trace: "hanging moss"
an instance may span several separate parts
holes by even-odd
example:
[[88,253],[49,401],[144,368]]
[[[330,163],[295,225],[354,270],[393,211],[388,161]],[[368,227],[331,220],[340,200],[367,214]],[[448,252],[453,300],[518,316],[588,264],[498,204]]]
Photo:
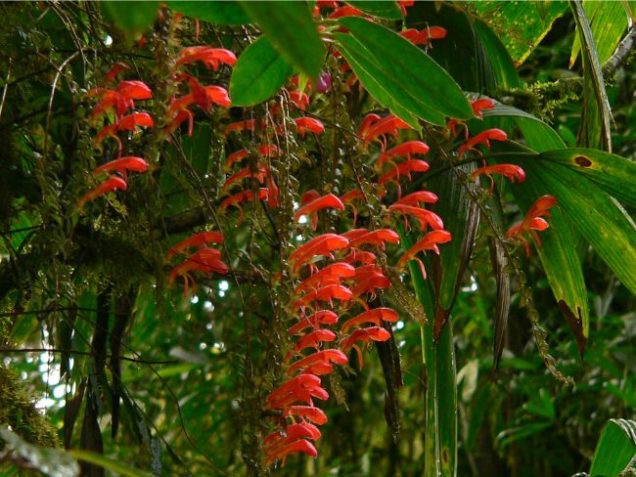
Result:
[[15,373],[5,368],[0,366],[0,426],[8,425],[15,432],[30,443],[45,447],[60,447],[60,442],[56,430],[48,420],[34,408],[34,397],[27,391]]

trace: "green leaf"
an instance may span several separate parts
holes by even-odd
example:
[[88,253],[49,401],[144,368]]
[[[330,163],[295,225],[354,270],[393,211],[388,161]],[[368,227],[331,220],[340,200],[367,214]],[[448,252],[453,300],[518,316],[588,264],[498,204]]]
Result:
[[325,48],[318,34],[317,28],[306,2],[292,2],[278,1],[258,2],[240,1],[241,5],[252,21],[256,23],[273,45],[288,62],[313,79],[317,77],[323,64],[325,55]]
[[240,25],[249,23],[249,18],[237,1],[227,0],[220,1],[216,0],[206,1],[189,1],[171,0],[166,3],[171,9],[182,14],[218,25]]
[[133,37],[146,31],[154,22],[159,12],[160,2],[156,1],[146,1],[142,2],[126,1],[105,1],[100,3],[101,8],[109,19],[115,23],[115,25],[130,37]]
[[567,11],[567,2],[537,2],[515,1],[507,2],[495,1],[467,2],[463,7],[476,14],[492,28],[496,35],[500,38],[516,65],[521,65],[550,30],[554,21]]
[[402,14],[396,2],[394,1],[381,0],[373,1],[367,1],[353,0],[351,1],[347,1],[347,3],[363,11],[364,12],[376,17],[394,20],[398,20],[402,18]]
[[590,477],[618,477],[619,475],[636,455],[636,421],[621,419],[611,419],[605,427],[598,442],[594,455],[590,472]]
[[230,94],[233,106],[251,106],[262,102],[268,99],[278,91],[292,73],[292,69],[282,56],[276,51],[266,37],[261,37],[242,52],[234,68],[230,82]]
[[97,465],[109,471],[125,477],[149,477],[151,474],[142,471],[126,465],[119,461],[115,461],[107,458],[102,455],[87,451],[76,449],[67,450],[67,454],[76,459],[96,465]]
[[450,75],[423,51],[398,34],[391,30],[358,17],[346,17],[339,20],[340,24],[349,30],[349,34],[365,46],[375,59],[376,63],[382,64],[385,71],[399,80],[402,88],[412,96],[428,107],[446,116],[462,119],[472,118],[472,110],[469,103],[460,88]]
[[550,151],[540,154],[539,158],[556,164],[567,166],[593,181],[606,192],[625,204],[632,207],[636,207],[636,187],[634,187],[634,178],[636,178],[636,163],[625,158],[594,149],[574,148]]
[[[498,103],[496,103],[495,109],[483,111],[484,123],[489,128],[489,118],[510,118],[514,124],[519,127],[528,146],[535,151],[540,152],[562,148],[566,146],[564,142],[555,130],[547,124],[534,116],[526,112],[516,108]],[[477,125],[478,121],[474,119],[469,125],[472,131],[474,125]],[[509,129],[505,126],[504,129]]]
[[501,41],[493,31],[483,21],[475,21],[473,27],[476,38],[476,46],[487,64],[487,70],[492,74],[495,87],[506,88],[522,87],[523,83],[520,78],[510,55]]
[[[604,2],[584,0],[583,7],[590,21],[592,34],[597,46],[597,51],[600,63],[602,64],[610,58],[621,39],[624,32],[628,25],[628,18],[624,6],[619,2]],[[579,35],[575,36],[570,59],[570,68],[574,65],[579,54],[581,45]]]
[[593,147],[606,150],[611,153],[611,141],[610,124],[611,112],[599,59],[591,29],[583,8],[579,0],[572,0],[570,4],[577,28],[577,33],[583,45],[582,55],[583,63],[583,101],[580,127],[579,132],[579,145],[586,147]]
[[382,65],[376,63],[375,59],[361,43],[349,35],[337,33],[335,35],[339,49],[364,87],[380,104],[390,109],[392,113],[405,121],[414,128],[419,128],[417,117],[425,118],[430,122],[437,125],[445,124],[444,116],[422,104],[415,98],[411,96],[402,88],[402,84],[394,77],[382,69]]

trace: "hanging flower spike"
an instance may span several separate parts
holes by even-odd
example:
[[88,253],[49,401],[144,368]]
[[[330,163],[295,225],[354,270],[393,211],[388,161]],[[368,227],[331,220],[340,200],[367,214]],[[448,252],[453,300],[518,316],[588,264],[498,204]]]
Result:
[[295,212],[293,217],[295,221],[299,221],[302,216],[306,216],[310,217],[311,229],[315,231],[318,223],[318,212],[323,209],[328,208],[332,208],[338,210],[344,210],[345,206],[339,198],[330,192],[329,194],[319,197],[309,202],[300,208]]
[[182,49],[179,54],[179,58],[176,64],[178,67],[186,64],[189,64],[200,61],[209,69],[218,70],[221,64],[225,64],[233,67],[237,60],[235,54],[230,50],[219,48],[213,48],[206,45],[195,46]]
[[529,233],[535,241],[539,248],[541,245],[541,240],[537,232],[546,230],[549,226],[547,221],[542,217],[551,217],[550,209],[558,203],[556,198],[550,195],[544,195],[535,201],[521,222],[517,223],[510,227],[506,233],[506,238],[510,239],[515,238],[522,242],[526,252],[526,256],[530,257],[530,247],[528,241],[521,235],[524,233]]
[[353,294],[351,290],[343,285],[335,284],[330,284],[320,288],[303,296],[294,302],[292,306],[295,308],[303,309],[309,306],[313,301],[319,301],[332,303],[333,299],[336,299],[340,301],[348,301],[353,298]]
[[111,176],[91,191],[84,195],[79,201],[78,206],[83,207],[86,203],[106,194],[112,192],[119,190],[125,191],[127,188],[127,182],[122,178],[112,174]]
[[452,238],[451,233],[445,230],[434,230],[426,235],[409,249],[400,259],[397,265],[398,269],[403,269],[410,260],[416,260],[422,273],[423,278],[426,278],[426,271],[423,262],[415,256],[425,250],[430,250],[438,254],[440,254],[438,244],[448,243]]
[[184,253],[185,250],[192,248],[201,248],[206,247],[211,244],[221,244],[224,242],[224,238],[221,232],[217,231],[203,231],[194,234],[191,236],[179,242],[169,249],[166,259],[168,261],[175,255]]
[[307,131],[311,132],[315,134],[320,134],[324,133],[325,129],[323,123],[317,119],[309,117],[302,117],[298,118],[295,118],[294,121],[296,125],[298,134],[302,137],[304,137]]
[[147,171],[149,166],[147,162],[143,158],[134,156],[127,156],[109,162],[98,167],[93,172],[94,176],[104,172],[118,172],[125,177],[129,171],[143,173]]
[[379,307],[364,312],[348,320],[341,326],[341,334],[347,334],[349,330],[364,324],[372,324],[379,327],[382,321],[393,323],[398,321],[398,315],[396,311],[390,308],[383,307]]
[[377,170],[382,170],[382,167],[388,162],[392,162],[397,157],[406,157],[407,160],[410,160],[413,154],[420,154],[424,155],[429,152],[430,148],[426,143],[416,140],[411,141],[407,141],[379,155],[375,165]]
[[[420,223],[420,230],[423,231],[429,226],[434,230],[441,230],[444,228],[444,224],[441,218],[433,212],[423,208],[396,203],[389,207],[389,211],[395,213],[414,217]],[[408,223],[407,228],[408,230]]]
[[308,263],[311,259],[317,256],[329,256],[334,251],[343,249],[349,247],[349,240],[345,237],[335,234],[329,233],[318,236],[312,239],[298,248],[290,254],[289,262],[292,267],[293,274],[296,274],[304,264]]
[[299,322],[291,326],[287,331],[289,335],[295,335],[303,333],[307,328],[318,328],[322,325],[329,325],[336,324],[339,318],[337,314],[331,310],[320,310],[308,317],[300,319]]
[[304,280],[295,288],[294,292],[295,296],[301,293],[305,293],[310,290],[314,290],[328,284],[339,284],[340,280],[353,277],[356,275],[356,269],[351,265],[345,262],[336,262],[325,267]]
[[390,332],[384,328],[379,326],[375,326],[373,327],[363,328],[355,330],[352,334],[345,338],[341,342],[341,348],[344,353],[348,352],[353,348],[356,350],[360,369],[363,369],[363,357],[361,349],[357,345],[358,342],[362,342],[367,343],[372,341],[379,342],[383,342],[389,340],[391,336]]
[[458,152],[460,158],[467,152],[475,149],[478,145],[482,144],[490,149],[490,140],[499,141],[507,141],[507,135],[505,131],[495,128],[491,128],[471,138],[459,147]]
[[399,205],[397,204],[406,205],[417,206],[421,203],[425,203],[434,204],[438,201],[438,197],[435,193],[428,191],[416,191],[396,201],[393,205]]
[[222,192],[225,193],[235,184],[244,179],[249,177],[257,180],[262,185],[265,181],[265,180],[269,173],[268,169],[263,167],[259,167],[255,170],[253,170],[249,167],[245,167],[239,171],[228,178],[225,182],[222,188]]

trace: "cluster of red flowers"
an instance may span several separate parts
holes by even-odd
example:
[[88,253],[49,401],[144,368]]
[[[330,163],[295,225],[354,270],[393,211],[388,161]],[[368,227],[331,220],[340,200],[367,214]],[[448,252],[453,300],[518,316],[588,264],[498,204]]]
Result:
[[[123,145],[118,133],[122,131],[133,132],[139,127],[152,127],[154,123],[151,116],[145,112],[132,112],[126,115],[128,111],[135,108],[135,101],[152,99],[152,90],[142,81],[130,80],[121,80],[115,88],[99,87],[89,91],[88,96],[100,98],[91,114],[91,120],[98,120],[103,117],[112,117],[112,123],[102,127],[95,137],[94,141],[96,145],[100,145],[103,140],[109,137],[113,138],[118,144],[119,158],[97,167],[94,171],[94,175],[110,174],[105,180],[79,200],[79,207],[105,194],[118,190],[128,190],[127,176],[128,172],[142,173],[147,171],[149,165],[143,158],[135,156],[128,156],[122,157]],[[105,84],[108,85],[114,81],[118,75],[130,67],[122,63],[117,63],[105,75]]]
[[195,234],[187,238],[170,248],[166,257],[166,261],[170,261],[175,255],[184,255],[193,248],[198,249],[178,265],[174,266],[169,275],[168,280],[169,284],[173,284],[179,276],[184,280],[184,295],[187,296],[189,292],[191,282],[193,291],[195,291],[196,283],[191,274],[194,272],[200,272],[207,275],[214,273],[224,275],[228,273],[229,269],[227,265],[222,261],[220,250],[208,246],[211,244],[222,244],[224,239],[222,234],[217,231],[204,231]]

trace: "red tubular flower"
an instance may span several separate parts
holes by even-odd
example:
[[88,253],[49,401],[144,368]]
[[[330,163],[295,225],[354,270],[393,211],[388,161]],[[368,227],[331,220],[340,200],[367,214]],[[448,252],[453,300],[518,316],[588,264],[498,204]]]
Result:
[[[364,143],[368,144],[373,141],[379,141],[384,149],[386,145],[385,135],[397,136],[397,135],[401,129],[411,129],[411,127],[404,121],[393,115],[388,115],[380,120],[373,121],[369,126],[363,122],[362,134],[359,133]],[[365,121],[370,117],[368,115]]]
[[290,327],[287,331],[289,335],[295,335],[303,333],[307,328],[317,328],[321,325],[326,325],[337,324],[339,316],[334,312],[330,310],[320,310],[308,317],[300,319],[297,323]]
[[259,128],[264,128],[266,123],[262,120],[257,121],[256,119],[248,119],[244,120],[235,122],[228,124],[225,130],[225,136],[227,136],[233,132],[239,133],[245,131],[254,131]]
[[398,4],[399,7],[403,16],[407,16],[407,12],[406,8],[414,5],[415,4],[415,0],[397,0]]
[[221,260],[221,254],[219,250],[208,248],[202,248],[196,252],[182,263],[174,267],[171,271],[168,278],[168,283],[173,284],[179,276],[184,279],[184,295],[188,295],[190,279],[192,280],[194,289],[196,284],[189,273],[197,271],[207,274],[217,273],[223,275],[227,274],[229,270],[228,266]]
[[[329,365],[333,363],[340,365],[348,364],[348,360],[345,354],[341,351],[337,349],[326,349],[328,350],[319,351],[295,362],[290,366],[287,372],[288,375],[292,375],[297,371],[302,371],[315,365],[320,364],[325,364]],[[319,374],[315,372],[312,374]]]
[[376,263],[377,259],[377,256],[371,252],[356,249],[352,249],[348,255],[343,258],[343,262],[344,261],[348,263],[354,264],[358,263],[363,265]]
[[393,205],[406,205],[417,206],[421,203],[428,203],[433,204],[438,201],[438,197],[435,193],[427,191],[416,191],[396,201]]
[[105,75],[104,78],[105,83],[110,83],[122,72],[130,69],[129,65],[122,62],[116,62],[111,68]]
[[314,424],[319,425],[323,425],[328,421],[326,414],[319,408],[311,406],[299,406],[291,406],[287,408],[284,414],[285,416],[298,417],[305,419]]
[[300,439],[285,445],[266,455],[266,465],[272,465],[275,461],[280,460],[284,463],[287,455],[294,453],[303,453],[315,458],[317,455],[317,451],[314,445],[304,439]]
[[[228,171],[235,163],[239,163],[244,159],[249,156],[250,152],[246,149],[240,149],[228,155],[226,160],[225,167]],[[258,153],[265,157],[275,157],[279,156],[281,152],[279,148],[273,144],[263,144],[258,147]]]
[[352,291],[348,288],[342,285],[336,284],[329,284],[331,285],[326,285],[316,290],[305,295],[294,302],[292,306],[295,308],[305,308],[315,301],[329,302],[330,304],[335,299],[342,301],[349,301],[353,296]]
[[258,167],[255,171],[248,167],[245,167],[239,171],[228,178],[225,182],[222,188],[223,193],[227,192],[232,186],[240,181],[249,177],[257,180],[262,185],[265,181],[265,180],[269,173],[268,169],[263,167]]
[[241,224],[243,221],[243,210],[241,204],[255,200],[261,201],[268,200],[269,194],[269,188],[259,188],[257,195],[251,190],[242,191],[232,195],[222,200],[219,207],[224,210],[231,206],[236,206],[239,210],[239,218],[237,225]]
[[412,172],[424,172],[428,171],[429,167],[428,163],[422,160],[412,159],[403,162],[397,165],[391,170],[380,177],[378,181],[378,184],[383,186],[388,183],[391,182],[396,185],[398,192],[398,197],[401,197],[401,187],[398,181],[400,176],[406,176],[410,181]]
[[430,148],[427,144],[421,141],[414,140],[402,143],[385,152],[381,153],[376,161],[376,169],[381,170],[385,163],[393,160],[397,157],[406,157],[407,160],[410,160],[413,154],[420,154],[424,155],[429,152]]
[[78,205],[81,209],[86,203],[106,194],[117,190],[121,190],[125,191],[127,188],[127,183],[124,179],[120,177],[115,175],[111,175],[110,177],[100,184],[95,188],[83,196],[79,201]]
[[510,227],[506,233],[506,238],[515,238],[522,242],[526,252],[526,256],[530,256],[530,247],[528,242],[521,234],[528,233],[535,241],[537,246],[541,246],[541,240],[537,232],[546,230],[549,226],[548,222],[542,218],[551,216],[550,209],[557,204],[557,199],[550,195],[544,195],[535,202],[526,214],[523,220]]
[[120,95],[127,99],[138,100],[145,100],[150,99],[153,97],[151,89],[144,82],[136,80],[125,80],[118,83],[117,90]]
[[389,206],[389,211],[400,214],[407,215],[415,218],[419,222],[421,231],[424,231],[428,225],[435,230],[440,230],[444,228],[443,220],[438,215],[433,212],[423,208],[407,205],[397,203]]
[[96,168],[93,173],[97,175],[103,172],[118,172],[125,176],[127,172],[133,171],[134,172],[142,173],[147,171],[149,166],[147,162],[142,158],[134,156],[127,156],[109,162]]
[[[316,329],[299,339],[292,352],[297,354],[308,348],[313,348],[317,350],[319,349],[321,343],[326,342],[332,342],[336,340],[336,335],[333,331],[325,329]],[[284,360],[288,361],[292,358],[293,354],[291,352]]]
[[354,201],[359,200],[364,200],[365,198],[364,193],[359,189],[354,189],[346,193],[341,196],[340,199],[345,206],[350,206],[352,210],[353,216],[353,223],[355,227],[357,220],[358,212],[357,208],[353,203]]
[[491,176],[493,174],[500,174],[508,178],[513,184],[516,180],[521,183],[524,182],[526,177],[525,172],[521,167],[511,164],[502,164],[498,165],[492,165],[479,168],[472,172],[470,177],[474,180],[483,175],[489,176],[493,187],[495,186]]
[[311,220],[310,222],[312,230],[316,230],[318,221],[318,212],[323,209],[328,208],[332,208],[338,210],[344,210],[345,206],[339,198],[333,194],[330,193],[310,201],[296,211],[293,216],[294,220],[298,221],[302,215],[310,216]]
[[301,137],[304,137],[307,131],[311,132],[315,134],[322,134],[325,130],[324,126],[320,120],[310,117],[301,117],[299,118],[295,118],[294,121],[296,125],[298,133]]
[[356,285],[352,289],[353,297],[358,298],[367,293],[371,294],[372,298],[375,297],[375,290],[380,289],[385,289],[390,287],[391,283],[389,279],[381,273],[372,273],[360,279]]
[[313,440],[319,440],[321,437],[321,432],[316,426],[308,422],[301,422],[287,425],[284,430],[273,432],[264,439],[263,446],[266,448],[271,446],[282,438],[288,437],[301,438],[309,438]]
[[370,231],[351,240],[349,245],[352,247],[359,247],[366,244],[376,245],[384,248],[386,242],[396,244],[400,242],[399,235],[394,231],[390,229],[378,229]]
[[451,233],[445,230],[434,230],[426,235],[409,249],[399,260],[397,266],[401,269],[411,260],[415,260],[417,261],[424,278],[426,278],[426,272],[423,263],[415,256],[420,252],[426,250],[430,250],[438,254],[440,253],[439,251],[438,244],[446,243],[451,240]]
[[461,158],[465,153],[474,149],[480,144],[484,145],[488,148],[490,148],[490,140],[499,141],[507,141],[507,135],[505,131],[495,128],[491,128],[471,138],[459,147],[458,152]]
[[222,244],[224,240],[222,233],[218,231],[203,231],[194,234],[191,236],[179,242],[169,249],[166,260],[170,260],[175,255],[184,253],[187,249],[194,248],[201,248],[206,247],[211,244]]
[[182,49],[179,54],[179,58],[176,64],[180,66],[200,61],[209,69],[218,70],[221,64],[232,66],[236,63],[237,59],[234,53],[230,50],[219,48],[213,48],[206,45],[195,46]]
[[389,340],[391,336],[390,332],[380,326],[376,326],[372,327],[362,328],[356,330],[341,341],[341,350],[346,353],[353,348],[356,350],[359,362],[359,367],[363,368],[363,358],[361,349],[357,345],[358,342],[362,342],[367,343],[372,341],[381,342]]
[[298,389],[305,389],[305,390],[313,388],[320,387],[321,379],[317,376],[310,374],[302,374],[290,379],[271,392],[267,398],[268,406],[273,409],[279,408],[272,403],[276,403],[289,394],[294,392]]
[[303,265],[307,263],[316,256],[329,256],[334,251],[343,249],[349,247],[349,240],[345,237],[335,234],[323,234],[313,239],[296,249],[289,257],[289,262],[292,267],[292,271],[295,275]]
[[445,28],[437,26],[431,26],[420,30],[412,29],[403,30],[400,34],[405,38],[415,45],[422,45],[429,46],[432,40],[444,39],[447,35],[447,31]]
[[305,293],[310,290],[314,290],[322,286],[329,284],[339,284],[343,278],[350,278],[355,276],[356,271],[353,266],[345,262],[337,262],[327,266],[305,279],[298,285],[294,291],[294,294],[297,295],[301,293]]
[[296,107],[302,111],[305,111],[309,105],[310,100],[308,95],[301,91],[293,91],[289,93],[289,99]]
[[193,76],[188,76],[188,82],[191,92],[193,101],[205,111],[209,111],[213,105],[218,105],[222,107],[230,107],[231,103],[227,90],[219,85],[202,86]]
[[486,110],[490,110],[495,108],[495,104],[493,100],[489,98],[481,98],[471,102],[471,107],[473,111],[474,116],[480,119],[483,119],[483,115],[482,111]]
[[398,321],[398,315],[396,311],[390,308],[380,307],[378,308],[370,309],[346,321],[341,328],[341,333],[346,334],[353,328],[357,327],[364,324],[372,324],[379,327],[382,321],[394,323]]
[[345,17],[350,16],[362,16],[365,14],[360,10],[350,5],[346,5],[341,7],[336,8],[328,17],[332,19],[336,19]]

